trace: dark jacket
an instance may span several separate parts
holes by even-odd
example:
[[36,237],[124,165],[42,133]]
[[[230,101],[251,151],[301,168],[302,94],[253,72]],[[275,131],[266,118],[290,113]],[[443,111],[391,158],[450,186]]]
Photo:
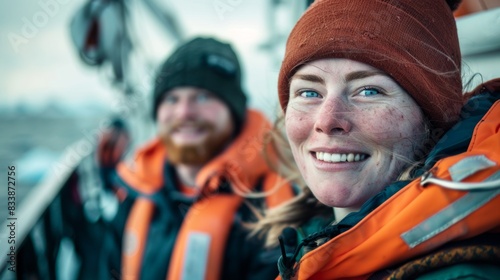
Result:
[[[202,187],[202,194],[195,197],[186,196],[178,190],[176,174],[174,168],[166,160],[167,151],[158,139],[147,145],[139,151],[133,163],[120,165],[115,177],[115,184],[122,199],[117,215],[110,225],[101,257],[102,270],[100,274],[101,279],[127,279],[127,275],[123,275],[125,269],[122,264],[125,256],[131,248],[136,248],[137,239],[126,237],[125,233],[131,226],[133,207],[143,201],[153,209],[150,215],[145,211],[135,223],[140,227],[143,219],[148,221],[143,252],[136,264],[138,268],[139,274],[130,278],[151,279],[166,279],[169,272],[169,265],[183,263],[189,251],[195,256],[190,265],[196,265],[180,272],[186,277],[186,273],[194,274],[205,269],[208,278],[216,268],[220,268],[220,279],[273,279],[277,275],[276,260],[280,255],[277,249],[263,249],[263,240],[256,237],[250,237],[243,223],[255,220],[254,215],[248,204],[259,209],[280,201],[284,201],[292,196],[291,189],[281,188],[278,196],[274,196],[274,201],[267,199],[244,199],[233,193],[233,187],[262,190],[278,177],[271,172],[260,155],[262,135],[271,127],[260,114],[249,110],[247,122],[237,138],[225,151],[202,168],[196,179],[197,185]],[[213,256],[208,257],[202,249],[179,245],[197,231],[188,227],[198,227],[189,222],[201,218],[201,222],[205,219],[216,219],[213,227],[210,241],[215,243],[218,236],[219,224],[228,224],[227,238],[223,238],[223,255],[221,261],[213,263]],[[206,202],[217,198],[234,199],[236,207],[234,213],[227,204],[228,220],[218,221],[218,217],[210,216],[210,206],[206,206]],[[224,212],[227,205],[218,205]],[[177,256],[175,248],[181,251]],[[176,265],[176,270],[183,270]],[[220,228],[221,236],[224,230]]]

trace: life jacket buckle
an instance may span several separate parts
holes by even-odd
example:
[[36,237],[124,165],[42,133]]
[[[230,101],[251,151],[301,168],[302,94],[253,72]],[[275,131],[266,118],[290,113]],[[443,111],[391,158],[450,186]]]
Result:
[[496,189],[500,188],[500,171],[498,171],[488,178],[482,182],[476,182],[470,183],[458,182],[441,179],[434,177],[431,169],[423,174],[421,177],[421,186],[425,187],[427,185],[431,183],[438,185],[445,188],[462,191],[466,191],[477,190],[477,191],[484,190],[489,190]]

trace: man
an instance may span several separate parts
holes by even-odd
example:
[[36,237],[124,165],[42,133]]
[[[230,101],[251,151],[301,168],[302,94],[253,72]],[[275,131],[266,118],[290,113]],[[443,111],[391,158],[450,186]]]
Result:
[[250,199],[241,195],[253,191],[265,191],[274,188],[279,179],[275,173],[271,172],[261,154],[263,135],[270,129],[270,125],[260,113],[246,109],[246,98],[241,86],[241,71],[237,57],[230,45],[210,38],[196,38],[184,44],[173,53],[162,66],[155,83],[153,111],[158,125],[158,137],[138,151],[132,164],[119,164],[115,178],[117,193],[121,201],[120,209],[113,223],[103,251],[103,279],[274,279],[278,273],[275,263],[280,254],[275,250],[266,250],[259,239],[249,237],[243,223],[252,221],[254,208],[271,207],[291,197],[293,193],[287,184],[266,199]]

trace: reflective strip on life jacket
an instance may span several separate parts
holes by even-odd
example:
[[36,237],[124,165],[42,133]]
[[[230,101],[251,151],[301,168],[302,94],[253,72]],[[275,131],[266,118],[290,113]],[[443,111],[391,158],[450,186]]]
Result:
[[153,202],[145,198],[138,197],[132,207],[125,227],[123,239],[122,269],[121,279],[128,280],[126,279],[133,280],[140,279],[140,275],[143,257],[152,216],[155,208]]
[[[174,280],[192,280],[215,280],[220,279],[226,244],[234,219],[234,215],[243,201],[242,197],[235,195],[214,194],[192,205],[187,214],[179,232],[172,255],[167,279]],[[200,256],[200,259],[206,259],[207,263],[192,262],[198,258],[195,254],[200,253],[189,243],[198,241],[189,237],[194,233],[207,239],[209,243],[208,257]],[[196,276],[202,275],[204,271],[204,278],[195,278]]]
[[458,182],[477,172],[488,168],[496,165],[495,163],[483,155],[467,157],[461,160],[457,163],[452,166],[448,169],[452,180]]
[[[481,191],[469,192],[465,195],[445,208],[408,231],[402,234],[401,237],[411,249],[439,234],[460,221],[487,203],[500,194],[500,184],[498,184],[496,189]],[[486,182],[500,179],[500,171],[497,172],[482,182]]]

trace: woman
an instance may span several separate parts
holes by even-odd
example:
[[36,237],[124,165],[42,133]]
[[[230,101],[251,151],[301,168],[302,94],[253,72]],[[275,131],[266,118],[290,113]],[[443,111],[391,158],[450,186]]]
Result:
[[[272,210],[259,225],[269,231],[269,239],[287,225],[298,226],[297,235],[287,228],[281,237],[283,255],[279,262],[281,277],[285,279],[393,278],[447,279],[471,276],[489,278],[500,277],[500,210],[500,80],[482,84],[470,94],[462,95],[460,50],[452,11],[457,7],[459,1],[429,0],[416,1],[346,0],[315,1],[297,23],[290,35],[280,73],[278,86],[280,103],[285,115],[285,129],[295,161],[308,190],[285,206]],[[334,209],[334,218],[323,214],[313,218],[318,202]],[[304,205],[314,205],[315,211],[309,211]]]

